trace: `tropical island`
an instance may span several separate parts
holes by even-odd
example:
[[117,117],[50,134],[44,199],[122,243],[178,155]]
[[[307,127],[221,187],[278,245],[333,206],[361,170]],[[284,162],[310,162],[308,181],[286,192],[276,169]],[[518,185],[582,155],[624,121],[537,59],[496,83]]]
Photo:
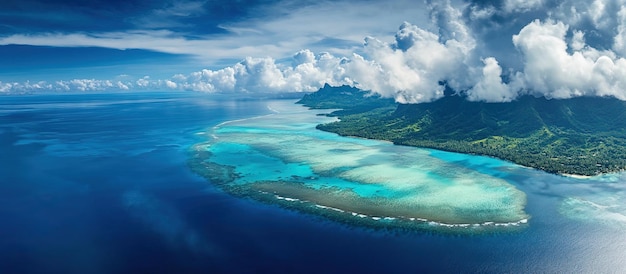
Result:
[[591,176],[605,173],[618,172],[626,169],[626,102],[614,98],[582,97],[567,99],[549,99],[527,95],[508,103],[469,102],[464,95],[447,90],[444,97],[434,102],[417,104],[400,104],[388,99],[348,86],[333,87],[326,85],[317,92],[305,95],[298,103],[311,108],[322,109],[338,109],[327,115],[339,117],[339,121],[317,125],[318,129],[342,135],[391,141],[395,144],[431,148],[448,151],[489,156],[507,160],[518,164],[552,173]]
[[[399,146],[387,142],[358,138],[349,138],[316,129],[316,125],[335,121],[335,117],[326,117],[327,110],[306,110],[290,101],[268,101],[268,108],[274,111],[270,114],[223,122],[210,128],[207,140],[193,146],[189,161],[191,169],[224,191],[232,195],[324,217],[350,225],[387,229],[414,230],[458,234],[474,234],[520,230],[525,228],[532,218],[525,210],[527,201],[526,194],[505,178],[502,174],[517,168],[512,164],[484,157]],[[473,163],[493,163],[488,171],[473,169]],[[379,102],[375,97],[361,100]]]

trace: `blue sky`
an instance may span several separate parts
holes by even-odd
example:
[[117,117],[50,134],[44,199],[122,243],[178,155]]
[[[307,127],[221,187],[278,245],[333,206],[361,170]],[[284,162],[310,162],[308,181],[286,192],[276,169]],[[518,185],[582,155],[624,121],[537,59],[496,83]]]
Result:
[[440,99],[446,86],[466,95],[469,100],[496,102],[507,102],[525,94],[555,98],[568,98],[580,96],[610,96],[626,100],[626,0],[471,0],[417,1],[401,0],[379,1],[302,1],[284,0],[262,1],[185,1],[181,0],[75,1],[7,0],[0,4],[0,92],[15,93],[44,91],[179,90],[215,93],[295,92],[314,91],[326,83],[334,85],[348,84],[405,102],[418,103]]
[[[311,1],[146,1],[139,0],[121,1],[56,1],[11,0],[0,3],[0,55],[4,61],[0,67],[0,79],[5,81],[44,80],[65,79],[87,77],[111,77],[113,73],[143,76],[141,72],[157,64],[160,70],[144,71],[153,77],[171,76],[177,73],[187,73],[204,68],[218,68],[233,64],[248,56],[260,57],[287,58],[302,49],[347,53],[360,45],[366,35],[392,35],[404,17],[427,17],[423,4],[415,5],[404,3],[379,4],[374,1],[327,2]],[[62,69],[65,74],[54,70]]]

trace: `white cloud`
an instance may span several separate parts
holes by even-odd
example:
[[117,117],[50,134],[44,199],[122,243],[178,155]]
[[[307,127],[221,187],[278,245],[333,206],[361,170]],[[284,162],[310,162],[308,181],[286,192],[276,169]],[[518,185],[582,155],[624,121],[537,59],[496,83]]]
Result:
[[148,76],[144,76],[136,81],[136,85],[139,87],[143,87],[144,88],[150,86],[150,77]]
[[485,20],[490,18],[495,15],[498,11],[495,7],[491,6],[484,7],[480,7],[472,5],[473,6],[469,6],[469,10],[468,15],[469,15],[469,19],[473,21],[480,20]]
[[430,5],[433,21],[439,34],[431,32],[406,22],[402,24],[395,37],[395,43],[389,44],[371,37],[366,39],[364,50],[369,59],[356,55],[346,67],[348,76],[352,78],[358,87],[378,93],[385,97],[391,97],[402,103],[416,103],[433,101],[442,97],[444,88],[442,82],[458,90],[462,90],[473,86],[474,69],[471,64],[473,60],[473,50],[476,44],[471,33],[462,20],[462,13],[447,2],[443,4],[437,3]]
[[596,28],[600,29],[607,28],[611,23],[611,16],[609,16],[606,1],[604,0],[595,0],[590,4],[588,11],[589,16],[593,22]]
[[[524,84],[524,88],[530,92],[550,98],[568,98],[580,96],[612,96],[626,101],[626,60],[615,56],[611,51],[600,51],[586,45],[577,45],[576,49],[568,48],[565,38],[569,27],[561,22],[548,21],[544,22],[536,20],[522,29],[519,34],[513,37],[513,42],[520,51],[524,60],[524,70],[519,76]],[[580,38],[575,44],[581,43]]]
[[359,88],[377,93],[384,97],[395,98],[398,102],[409,103],[430,102],[443,96],[444,87],[440,82],[445,81],[456,87],[466,86],[468,71],[466,62],[468,57],[475,45],[470,33],[461,20],[461,13],[448,3],[442,5],[437,3],[430,5],[431,15],[439,33],[437,34],[407,22],[402,24],[395,36],[395,41],[388,43],[373,37],[366,37],[363,49],[363,55],[354,53],[349,61],[343,62],[341,75],[346,83],[352,82]]
[[579,51],[583,50],[586,44],[584,36],[584,32],[578,30],[574,30],[573,33],[573,35],[570,47],[571,47],[571,49],[575,51]]
[[473,35],[465,23],[461,9],[453,6],[449,0],[447,1],[433,1],[429,6],[431,20],[434,26],[438,30],[439,40],[443,43],[450,41],[457,41],[463,44],[466,49],[463,51],[467,52],[475,47],[475,43]]
[[603,36],[607,35],[612,36],[616,34],[616,30],[621,21],[618,14],[626,3],[624,0],[595,0],[591,1],[581,0],[562,0],[556,8],[547,11],[551,18],[562,22],[574,28],[583,29],[590,31],[597,32],[598,35]]
[[358,51],[363,54],[353,53],[350,58],[338,57],[326,51],[316,55],[310,50],[302,50],[293,55],[291,64],[278,63],[271,57],[248,57],[232,66],[216,70],[205,69],[188,74],[178,74],[167,80],[151,80],[147,76],[130,83],[114,83],[108,80],[74,80],[67,82],[59,82],[55,88],[65,90],[100,90],[108,88],[122,89],[139,88],[153,88],[187,90],[210,92],[288,92],[315,91],[326,83],[333,85],[349,84],[407,103],[428,102],[442,97],[444,88],[441,82],[458,89],[465,89],[474,86],[473,74],[481,71],[470,66],[473,59],[472,52],[476,44],[468,28],[464,25],[461,12],[448,2],[444,4],[436,3],[429,5],[436,33],[409,23],[402,24],[391,43],[371,37],[366,38],[364,46]]
[[165,28],[180,27],[186,25],[176,20],[182,17],[195,17],[205,13],[203,6],[206,1],[173,1],[167,4],[162,8],[155,9],[142,16],[134,18],[129,18],[128,20],[133,22],[138,28],[153,28],[151,29]]
[[[554,98],[568,98],[578,96],[612,96],[626,100],[626,12],[622,0],[564,0],[552,10],[541,10],[544,0],[525,1],[509,0],[502,3],[507,11],[497,11],[491,6],[432,1],[427,2],[428,17],[423,6],[412,7],[409,2],[373,3],[354,6],[346,2],[318,3],[286,11],[284,3],[272,6],[279,17],[230,23],[222,27],[233,32],[228,35],[189,40],[168,31],[137,31],[122,33],[80,34],[61,34],[34,36],[16,35],[0,39],[0,43],[26,43],[42,45],[73,46],[97,45],[116,48],[142,48],[165,52],[191,54],[211,59],[247,57],[234,65],[219,69],[205,69],[189,73],[176,74],[169,79],[119,77],[112,80],[80,79],[53,82],[0,83],[0,92],[39,90],[74,91],[156,89],[190,90],[215,93],[294,92],[315,91],[326,83],[333,85],[353,85],[405,103],[429,102],[442,97],[446,85],[475,101],[502,102],[514,100],[518,95],[528,93]],[[513,23],[494,23],[488,26],[477,25],[493,16],[503,16],[504,12],[515,19]],[[393,37],[390,24],[398,25],[397,18],[421,17],[419,24],[403,23]],[[338,39],[345,42],[342,48],[330,41],[331,53],[319,49],[330,46],[319,41]],[[542,12],[552,19],[523,21]],[[508,27],[509,36],[495,33]],[[364,45],[356,42],[366,36]],[[392,15],[381,11],[398,12]],[[487,44],[493,41],[497,42],[495,46]],[[148,70],[140,75],[150,75]],[[283,58],[292,53],[291,59]],[[504,49],[498,49],[501,42]]]
[[215,60],[223,58],[239,58],[243,55],[258,56],[269,52],[278,53],[275,46],[270,44],[262,44],[252,47],[240,39],[214,39],[210,37],[200,40],[189,40],[173,32],[165,30],[145,30],[143,31],[113,32],[90,34],[75,33],[71,34],[64,34],[54,33],[34,35],[17,34],[0,38],[0,45],[18,44],[23,45],[64,47],[103,47],[123,50],[128,49],[141,49],[167,53],[191,55],[206,60]]
[[544,4],[544,0],[505,0],[503,4],[503,10],[509,13],[514,12],[525,12],[533,10],[539,8]]
[[325,84],[338,85],[350,83],[344,76],[345,72],[342,66],[343,59],[334,56],[328,53],[315,54],[309,50],[301,50],[293,56],[292,66],[277,64],[272,57],[258,58],[248,57],[233,66],[217,70],[210,70],[206,69],[186,75],[179,74],[172,77],[171,82],[177,85],[170,84],[166,87],[188,90],[208,92],[232,92],[247,93],[262,92],[260,93],[315,91]]
[[114,84],[118,89],[123,90],[129,90],[130,88],[130,86],[129,85],[124,83],[120,81],[115,82]]
[[509,102],[513,100],[517,97],[517,91],[503,83],[501,78],[502,70],[495,58],[491,57],[484,60],[485,65],[482,70],[482,76],[476,85],[468,91],[468,99],[472,101],[502,102]]
[[175,89],[177,88],[177,84],[176,83],[169,80],[166,80],[165,83],[166,86],[171,89]]
[[329,52],[336,55],[349,56],[353,51],[358,49],[363,37],[370,35],[381,37],[387,37],[393,33],[393,29],[404,20],[420,21],[427,18],[424,3],[407,0],[372,1],[356,4],[350,1],[326,1],[305,5],[295,5],[289,1],[279,1],[270,5],[259,7],[257,12],[268,16],[232,22],[220,26],[229,33],[210,35],[192,35],[194,38],[186,38],[188,34],[171,31],[166,27],[176,27],[176,23],[170,19],[186,14],[202,12],[199,7],[203,1],[182,2],[154,11],[145,18],[129,18],[137,24],[137,29],[123,32],[20,34],[0,37],[0,45],[17,44],[43,46],[70,47],[101,47],[119,49],[141,49],[176,54],[185,54],[197,57],[205,63],[218,63],[225,59],[238,60],[246,56],[256,57],[265,56],[282,59],[302,49],[310,49],[316,52]]
[[449,43],[453,46],[439,43],[437,34],[426,31],[408,23],[401,26],[396,44],[390,45],[374,38],[366,38],[365,51],[372,60],[368,60],[358,55],[347,65],[348,75],[353,78],[359,88],[376,92],[385,97],[391,97],[400,102],[407,103],[428,102],[442,97],[444,88],[439,82],[448,79],[453,72],[463,65],[463,53],[456,47],[457,43]]
[[12,83],[5,83],[1,81],[0,82],[0,92],[7,93],[12,92]]
[[626,56],[626,6],[622,6],[618,13],[619,25],[618,23],[617,29],[617,33],[614,38],[614,40],[613,49],[617,52],[623,56]]
[[137,88],[130,82],[107,80],[86,79],[71,79],[73,80],[51,82],[44,81],[32,82],[28,81],[20,83],[19,82],[5,83],[0,82],[0,92],[11,93],[49,92],[81,92],[121,90],[129,90]]

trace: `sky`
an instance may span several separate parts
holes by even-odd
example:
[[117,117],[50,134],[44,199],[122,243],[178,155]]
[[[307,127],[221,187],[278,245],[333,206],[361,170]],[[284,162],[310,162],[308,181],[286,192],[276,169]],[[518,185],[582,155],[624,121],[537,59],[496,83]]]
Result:
[[582,96],[610,96],[626,101],[626,0],[534,0],[354,1],[236,0],[232,1],[110,0],[5,0],[0,2],[0,93],[173,90],[241,94],[297,92],[313,92],[326,84],[355,86],[404,103],[420,103],[440,99],[446,86],[474,101],[507,102],[527,94],[552,98],[568,98]]

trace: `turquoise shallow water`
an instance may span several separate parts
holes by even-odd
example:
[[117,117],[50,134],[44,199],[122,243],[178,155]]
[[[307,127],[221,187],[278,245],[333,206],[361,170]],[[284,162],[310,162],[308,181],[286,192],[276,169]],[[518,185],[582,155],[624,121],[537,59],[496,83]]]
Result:
[[[7,96],[0,98],[0,195],[0,268],[3,273],[321,273],[618,273],[626,268],[626,235],[623,217],[626,213],[626,176],[619,174],[580,179],[557,176],[489,158],[394,146],[384,142],[345,138],[336,146],[337,136],[311,129],[318,121],[326,119],[289,101],[235,100],[192,93],[147,93],[143,94],[98,94]],[[378,159],[398,159],[397,165],[433,169],[424,180],[436,175],[487,178],[504,181],[525,194],[527,202],[524,210],[530,217],[526,226],[515,231],[460,236],[416,231],[402,232],[369,229],[358,225],[347,225],[318,216],[234,196],[216,187],[217,183],[193,174],[189,168],[189,150],[194,144],[210,140],[211,127],[223,122],[270,114],[269,106],[282,106],[301,117],[272,115],[267,122],[252,122],[246,127],[266,130],[299,131],[302,135],[297,143],[312,152],[291,154],[271,146],[259,146],[259,153],[294,164],[295,173],[306,172],[300,167],[328,173],[309,180],[311,186],[362,163],[376,163]],[[376,181],[384,179],[379,170],[392,170],[384,166],[371,166],[343,176],[354,178],[371,174]],[[314,145],[308,146],[306,136],[314,138]],[[319,216],[334,210],[320,208]],[[393,190],[394,197],[403,195],[398,188]],[[404,191],[416,190],[408,183]],[[261,141],[266,137],[253,136]],[[319,159],[310,156],[325,155]]]
[[243,185],[253,183],[258,181],[279,180],[289,181],[294,180],[301,182],[308,186],[316,189],[325,188],[330,188],[351,189],[361,196],[366,197],[382,196],[387,197],[392,197],[395,193],[390,191],[382,186],[374,184],[366,185],[341,179],[336,177],[320,176],[313,171],[310,166],[305,163],[286,163],[282,159],[270,156],[248,145],[236,143],[220,142],[211,146],[210,150],[213,154],[211,161],[224,165],[237,166],[237,172],[241,177],[233,183]]
[[[407,221],[420,223],[416,229],[476,234],[504,232],[523,235],[538,240],[544,235],[568,233],[575,238],[573,251],[565,247],[556,266],[566,268],[567,260],[585,254],[584,266],[604,262],[608,265],[626,265],[622,257],[626,257],[625,245],[626,213],[626,174],[611,174],[586,178],[577,178],[548,174],[494,158],[394,145],[388,142],[345,137],[316,130],[315,125],[336,119],[317,115],[329,111],[311,110],[286,102],[271,102],[274,114],[224,123],[210,130],[212,137],[207,150],[213,154],[207,161],[221,165],[232,166],[239,177],[232,183],[241,185],[252,193],[258,192],[272,195],[259,200],[311,213],[359,226],[378,222],[374,227],[405,227]],[[559,241],[548,237],[543,239],[548,244],[566,246]],[[597,258],[604,252],[607,257]],[[310,203],[316,206],[311,210]]]
[[[277,199],[283,201],[291,195],[295,197],[306,197],[319,206],[337,210],[341,203],[331,202],[321,203],[326,199],[318,198],[308,190],[318,190],[322,196],[336,195],[336,199],[366,201],[371,198],[377,206],[386,208],[382,211],[372,210],[380,215],[345,210],[357,218],[365,215],[378,220],[385,217],[414,219],[445,224],[475,225],[512,224],[516,226],[526,225],[533,216],[526,212],[527,195],[519,186],[541,182],[530,182],[538,174],[551,180],[572,184],[581,189],[612,186],[616,189],[609,193],[595,191],[563,193],[556,210],[563,216],[573,219],[613,223],[619,226],[626,224],[623,205],[623,186],[620,173],[582,179],[545,174],[494,158],[409,147],[398,146],[382,141],[343,137],[314,129],[315,125],[336,119],[317,115],[328,110],[307,110],[301,106],[283,102],[274,102],[268,108],[276,112],[268,115],[224,123],[213,128],[210,133],[213,137],[207,150],[213,154],[208,161],[221,165],[233,166],[238,178],[232,183],[253,188],[255,183],[263,182],[263,191],[276,194]],[[393,214],[395,208],[409,208],[413,210],[400,210],[397,216]]]
[[315,125],[336,119],[317,115],[321,111],[313,111],[288,103],[275,103],[270,107],[275,114],[224,123],[212,129],[209,135],[213,137],[205,147],[211,156],[206,160],[214,164],[233,167],[237,178],[230,183],[262,193],[274,193],[277,202],[284,204],[284,200],[299,202],[303,200],[318,207],[345,213],[345,219],[370,218],[375,221],[385,221],[390,227],[394,227],[394,220],[413,221],[424,224],[437,224],[445,227],[510,226],[523,226],[528,222],[528,216],[524,211],[526,195],[510,183],[497,175],[514,165],[496,159],[399,146],[382,141],[343,137],[314,129]]

